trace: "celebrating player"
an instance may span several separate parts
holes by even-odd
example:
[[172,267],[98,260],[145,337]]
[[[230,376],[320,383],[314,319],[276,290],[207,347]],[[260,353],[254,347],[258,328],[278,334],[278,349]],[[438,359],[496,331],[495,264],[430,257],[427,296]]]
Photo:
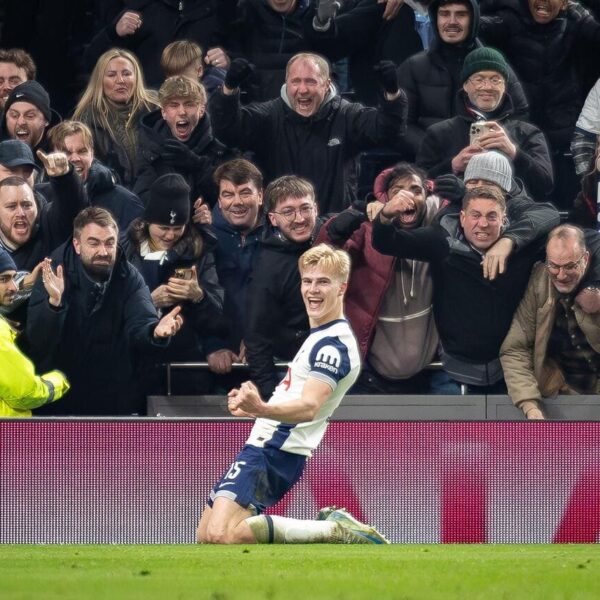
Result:
[[344,509],[324,508],[315,522],[260,514],[267,508],[277,503],[300,478],[307,459],[323,438],[328,420],[358,376],[360,367],[358,347],[352,331],[343,314],[343,299],[350,271],[350,260],[346,252],[321,244],[305,252],[300,258],[301,291],[311,328],[310,334],[290,364],[286,376],[277,387],[268,403],[263,401],[253,383],[247,382],[229,393],[228,407],[233,416],[256,418],[256,422],[244,447],[225,474],[212,490],[197,530],[197,540],[201,543],[349,543],[378,544],[389,543],[377,530],[358,521]]

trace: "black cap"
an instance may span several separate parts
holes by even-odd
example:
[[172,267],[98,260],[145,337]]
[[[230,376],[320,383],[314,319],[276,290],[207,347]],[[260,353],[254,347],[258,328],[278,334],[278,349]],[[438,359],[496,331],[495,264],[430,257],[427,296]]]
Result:
[[0,274],[10,270],[17,271],[17,268],[12,257],[5,249],[0,247]]
[[190,187],[180,174],[170,173],[157,178],[151,186],[149,200],[145,209],[144,219],[147,223],[171,226],[180,226],[188,223],[190,216]]
[[27,102],[32,104],[40,110],[48,122],[51,122],[52,114],[49,95],[42,85],[33,80],[29,80],[20,84],[13,89],[7,98],[4,109],[6,115],[11,105],[17,102]]
[[7,168],[11,168],[19,166],[30,166],[37,169],[39,169],[35,162],[32,151],[29,145],[19,140],[10,139],[0,142],[0,164]]

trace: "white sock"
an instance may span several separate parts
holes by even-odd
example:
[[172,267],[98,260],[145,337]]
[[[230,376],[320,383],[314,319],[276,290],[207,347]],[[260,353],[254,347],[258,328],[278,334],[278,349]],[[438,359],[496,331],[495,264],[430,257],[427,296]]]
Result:
[[278,516],[260,515],[245,519],[258,543],[278,543],[291,544],[314,543],[341,543],[337,523],[329,521],[300,520]]

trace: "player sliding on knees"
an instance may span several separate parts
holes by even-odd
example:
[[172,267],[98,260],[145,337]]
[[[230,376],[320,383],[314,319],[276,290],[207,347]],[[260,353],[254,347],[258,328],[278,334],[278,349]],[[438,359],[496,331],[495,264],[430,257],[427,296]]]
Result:
[[262,543],[343,543],[384,544],[389,542],[375,529],[358,521],[344,509],[324,508],[316,521],[302,520],[259,514],[280,500],[300,478],[307,459],[322,440],[330,417],[358,376],[360,369],[359,351],[352,331],[343,314],[343,299],[350,271],[350,260],[346,252],[321,244],[305,252],[300,258],[301,291],[311,328],[310,334],[290,364],[286,376],[277,387],[268,403],[262,400],[255,385],[248,381],[229,393],[228,406],[232,416],[256,418],[256,422],[245,445],[225,474],[212,490],[197,529],[197,541],[201,543],[237,544]]

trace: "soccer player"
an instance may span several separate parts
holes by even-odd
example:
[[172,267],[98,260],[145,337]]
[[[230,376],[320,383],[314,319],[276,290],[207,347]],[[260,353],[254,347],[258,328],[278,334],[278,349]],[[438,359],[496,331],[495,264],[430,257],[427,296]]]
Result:
[[197,529],[197,541],[201,543],[344,543],[381,544],[389,542],[373,528],[358,521],[344,509],[324,508],[316,521],[300,520],[277,516],[260,515],[266,508],[274,505],[291,489],[301,476],[307,459],[320,442],[327,428],[327,421],[359,374],[360,362],[357,344],[351,329],[343,314],[343,299],[347,286],[350,268],[350,257],[343,251],[321,244],[306,251],[299,259],[301,291],[311,328],[310,334],[290,364],[287,374],[275,390],[269,402],[263,402],[254,383],[246,382],[229,393],[228,408],[233,416],[256,418],[256,422],[244,447],[225,474],[212,490]]

